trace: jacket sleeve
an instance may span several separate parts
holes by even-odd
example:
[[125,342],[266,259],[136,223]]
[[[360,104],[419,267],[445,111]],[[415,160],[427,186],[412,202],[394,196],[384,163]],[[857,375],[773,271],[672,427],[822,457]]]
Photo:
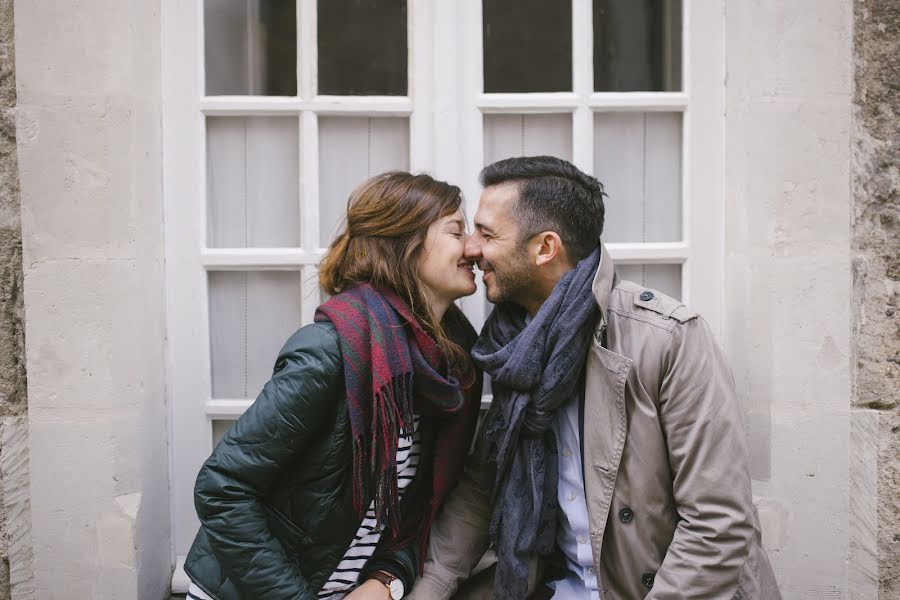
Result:
[[487,549],[489,540],[488,531],[491,510],[490,503],[490,491],[493,485],[492,472],[484,454],[485,444],[480,442],[477,449],[467,460],[463,474],[458,484],[449,495],[435,521],[430,534],[423,575],[418,580],[407,600],[447,600],[455,593],[461,582],[467,579]]
[[261,500],[281,473],[309,444],[316,431],[323,425],[333,406],[342,373],[340,353],[335,333],[317,323],[301,329],[288,340],[275,363],[275,372],[251,407],[243,414],[201,468],[195,484],[195,506],[216,558],[244,597],[274,599],[314,599],[317,591],[311,589],[296,565],[289,561],[282,546],[270,530]]
[[653,600],[676,598],[732,598],[737,592],[742,568],[748,559],[754,534],[752,499],[746,440],[741,411],[730,370],[706,322],[699,317],[677,325],[671,336],[662,364],[659,413],[668,448],[670,468],[673,476],[673,492],[679,519],[673,539],[647,598]]
[[368,560],[360,573],[359,580],[361,582],[369,578],[370,574],[379,570],[384,571],[401,580],[406,591],[411,589],[418,573],[419,562],[414,543],[403,548],[391,551],[379,550]]

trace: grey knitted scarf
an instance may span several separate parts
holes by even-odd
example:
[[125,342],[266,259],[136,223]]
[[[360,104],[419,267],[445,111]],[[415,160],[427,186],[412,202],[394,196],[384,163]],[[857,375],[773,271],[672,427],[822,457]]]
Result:
[[526,595],[529,558],[535,554],[547,555],[554,551],[557,517],[558,456],[552,426],[557,410],[573,401],[599,309],[592,294],[592,283],[600,261],[600,247],[562,277],[532,320],[527,323],[524,309],[511,303],[499,304],[488,319],[472,352],[473,360],[492,378],[493,404],[484,429],[489,456],[496,469],[490,530],[491,540],[499,555],[493,597],[497,599],[522,600]]

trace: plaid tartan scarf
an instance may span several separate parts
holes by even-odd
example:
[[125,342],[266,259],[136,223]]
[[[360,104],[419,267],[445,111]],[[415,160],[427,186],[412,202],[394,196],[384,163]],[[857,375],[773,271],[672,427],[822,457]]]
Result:
[[[317,309],[315,321],[332,321],[337,331],[343,359],[345,383],[353,443],[353,504],[361,519],[373,499],[378,522],[390,530],[388,549],[406,546],[414,540],[418,542],[420,558],[424,559],[425,546],[434,516],[458,478],[472,437],[480,403],[480,385],[462,389],[444,353],[415,317],[407,304],[392,291],[362,284],[334,296]],[[433,456],[432,501],[402,518],[399,512],[396,455],[399,436],[412,435],[413,412],[432,417],[436,425]],[[469,337],[468,349],[474,341],[475,332],[457,307],[452,306],[444,320],[445,331],[452,337]]]

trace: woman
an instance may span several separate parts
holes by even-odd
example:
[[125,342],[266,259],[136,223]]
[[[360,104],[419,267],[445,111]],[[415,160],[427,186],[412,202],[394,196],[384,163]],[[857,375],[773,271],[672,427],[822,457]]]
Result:
[[354,600],[400,598],[410,590],[421,565],[432,520],[458,476],[472,436],[480,401],[481,377],[467,355],[476,333],[452,301],[475,292],[473,265],[464,258],[465,226],[459,188],[423,175],[396,172],[377,176],[365,182],[350,195],[345,228],[331,245],[320,267],[321,288],[333,296],[317,310],[314,324],[301,328],[287,341],[274,364],[274,374],[254,403],[222,440],[200,471],[195,488],[195,505],[202,524],[184,567],[193,582],[189,598],[262,600],[322,598]]

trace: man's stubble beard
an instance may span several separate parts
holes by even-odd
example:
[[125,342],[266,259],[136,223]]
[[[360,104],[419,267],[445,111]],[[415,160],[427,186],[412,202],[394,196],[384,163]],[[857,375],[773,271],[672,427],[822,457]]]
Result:
[[524,260],[512,261],[508,264],[500,264],[500,271],[496,269],[498,263],[490,263],[490,267],[493,274],[493,289],[495,293],[493,298],[489,293],[488,300],[493,303],[498,304],[508,302],[524,305],[524,300],[527,296],[529,288],[534,287],[533,283],[536,278],[531,266]]

